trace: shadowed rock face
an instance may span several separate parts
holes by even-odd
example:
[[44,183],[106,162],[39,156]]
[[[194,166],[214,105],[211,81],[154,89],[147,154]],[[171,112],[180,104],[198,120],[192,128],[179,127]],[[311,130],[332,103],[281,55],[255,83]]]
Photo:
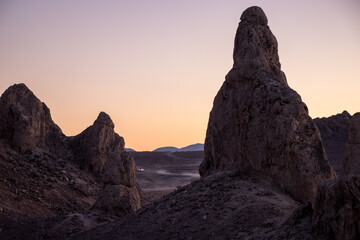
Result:
[[137,171],[135,162],[131,154],[127,152],[123,151],[124,152],[114,152],[110,154],[105,165],[105,169],[102,180],[106,184],[117,185],[121,184],[130,187],[134,187],[136,183],[137,175]]
[[0,137],[8,140],[11,144],[13,148],[21,152],[30,151],[40,145],[44,146],[45,145],[50,146],[55,144],[60,141],[61,138],[64,137],[59,127],[51,119],[50,111],[47,106],[43,103],[29,90],[25,84],[15,84],[7,89],[2,95],[0,99]]
[[337,181],[331,180],[326,181],[319,187],[318,194],[314,210],[312,227],[313,225],[313,232],[326,237],[326,239],[349,240],[360,239],[360,233],[359,229],[360,219],[360,176],[346,176]]
[[105,164],[108,157],[112,152],[120,152],[124,150],[124,139],[117,134],[114,130],[114,124],[111,119],[110,116],[103,112],[101,112],[98,117],[95,121],[93,125],[89,127],[81,133],[73,138],[72,145],[75,146],[78,160],[83,168],[86,168],[95,174],[99,174],[103,173]]
[[360,113],[356,113],[350,118],[349,125],[348,140],[346,146],[345,158],[343,164],[343,172],[341,178],[337,181],[326,181],[319,187],[313,218],[313,231],[319,234],[325,235],[327,239],[340,239],[345,240],[360,239],[360,208],[359,210],[360,202]]
[[257,7],[251,7],[244,12],[235,37],[234,58],[234,66],[227,75],[224,83],[215,98],[213,108],[210,115],[205,143],[205,158],[199,169],[201,176],[206,176],[219,171],[235,171],[259,177],[281,187],[298,200],[303,202],[310,201],[314,202],[318,185],[328,178],[336,178],[334,172],[328,163],[319,132],[313,121],[309,116],[307,107],[295,91],[288,87],[285,75],[281,70],[277,49],[277,41],[267,25],[267,18],[261,9]]
[[340,176],[342,173],[342,166],[345,155],[345,148],[348,137],[349,126],[349,122],[351,115],[347,111],[343,111],[341,114],[337,114],[326,118],[325,117],[321,118],[315,118],[314,121],[320,131],[322,140],[329,162],[335,170],[337,175]]
[[360,178],[360,113],[355,113],[350,120],[349,128],[348,139],[346,146],[346,150],[345,157],[343,164],[343,174],[346,175],[350,175],[359,176]]

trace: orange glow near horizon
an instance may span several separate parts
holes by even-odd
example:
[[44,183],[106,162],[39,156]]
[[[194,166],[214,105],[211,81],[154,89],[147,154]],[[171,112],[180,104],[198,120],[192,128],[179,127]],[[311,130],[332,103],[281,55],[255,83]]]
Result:
[[346,110],[351,114],[360,111],[359,91],[360,87],[360,1],[353,0],[290,1],[286,0],[262,1],[211,0],[153,1],[96,1],[92,0],[64,1],[19,0],[19,1],[0,1],[0,92],[5,91],[10,85],[23,82],[50,108],[54,122],[69,136],[78,134],[93,123],[100,111],[108,113],[114,121],[116,132],[125,138],[126,146],[141,151],[166,146],[184,147],[191,144],[204,142],[208,119],[214,98],[232,64],[233,41],[241,13],[249,6],[256,5],[261,6],[267,15],[270,27],[279,42],[279,57],[290,86],[298,92],[308,107],[312,117],[330,116]]

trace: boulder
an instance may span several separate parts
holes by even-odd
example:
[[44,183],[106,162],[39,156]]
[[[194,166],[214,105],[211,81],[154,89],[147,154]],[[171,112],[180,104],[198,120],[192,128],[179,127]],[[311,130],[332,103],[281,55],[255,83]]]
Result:
[[349,127],[348,140],[346,145],[346,149],[345,158],[343,164],[343,175],[350,175],[359,176],[360,178],[360,113],[355,113],[350,120]]
[[297,200],[304,202],[315,202],[317,187],[326,179],[335,179],[336,175],[328,162],[322,143],[319,131],[309,115],[307,107],[298,94],[288,86],[285,75],[281,70],[281,66],[279,61],[277,40],[266,24],[266,16],[259,7],[251,7],[243,13],[235,38],[234,57],[234,64],[220,90],[215,98],[208,125],[205,142],[205,157],[199,168],[200,176],[205,176],[222,171],[235,171],[241,174],[245,173],[257,177],[274,184],[282,188]]
[[103,174],[105,164],[108,157],[112,152],[120,152],[124,150],[125,143],[123,138],[118,135],[114,130],[114,124],[109,115],[103,112],[101,112],[98,117],[95,121],[93,125],[89,127],[81,133],[73,138],[71,141],[76,153],[77,159],[81,166],[96,174]]
[[26,85],[21,83],[22,84],[16,84],[8,88],[2,95],[0,99],[0,138],[7,139],[15,150],[22,152],[31,151],[40,146],[50,146],[58,144],[63,137],[62,131],[53,121],[51,117],[49,108],[35,96],[31,90]]
[[120,152],[114,152],[110,154],[106,162],[104,174],[102,179],[104,184],[117,185],[121,184],[130,187],[134,187],[136,183],[137,175],[137,170],[135,162],[131,154],[125,151]]
[[123,185],[105,185],[101,192],[99,193],[99,197],[95,204],[93,208],[105,211],[111,215],[115,215],[120,217],[135,211],[140,208],[140,198],[138,190],[136,186],[132,187],[128,187]]

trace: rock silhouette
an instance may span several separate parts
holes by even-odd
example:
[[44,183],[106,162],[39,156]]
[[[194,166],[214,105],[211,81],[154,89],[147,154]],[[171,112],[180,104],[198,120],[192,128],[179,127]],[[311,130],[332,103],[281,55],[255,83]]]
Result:
[[75,146],[75,150],[77,158],[82,168],[88,169],[89,171],[99,175],[103,173],[105,164],[108,157],[112,152],[119,152],[124,151],[124,147],[125,143],[123,138],[118,135],[114,130],[114,124],[109,115],[103,112],[101,112],[95,121],[93,125],[89,127],[71,140],[73,146]]
[[267,19],[263,11],[258,7],[249,7],[242,15],[235,38],[234,57],[234,64],[221,88],[215,98],[208,125],[205,143],[205,158],[199,169],[201,175],[206,176],[221,171],[235,171],[259,177],[284,189],[296,199],[303,202],[315,200],[318,185],[327,178],[334,179],[335,175],[333,169],[329,166],[318,129],[308,114],[307,106],[301,101],[301,97],[288,86],[285,75],[280,68],[277,41],[267,25]]
[[59,142],[63,135],[59,127],[55,124],[51,118],[50,111],[47,106],[43,103],[29,90],[25,84],[15,84],[7,89],[2,95],[0,101],[0,138],[8,140],[13,148],[23,153],[24,152],[33,150],[39,146],[45,146],[49,147]]
[[106,211],[113,215],[120,216],[130,213],[139,209],[141,205],[139,188],[136,183],[137,175],[137,171],[134,159],[133,159],[132,155],[124,151],[119,152],[114,152],[109,155],[105,167],[105,171],[102,179],[104,184],[103,188],[99,194],[99,198],[95,204],[94,208]]

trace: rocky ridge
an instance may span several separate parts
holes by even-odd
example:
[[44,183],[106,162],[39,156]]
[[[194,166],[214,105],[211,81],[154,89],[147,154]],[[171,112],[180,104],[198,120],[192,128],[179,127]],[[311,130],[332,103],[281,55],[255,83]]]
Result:
[[58,126],[51,119],[50,111],[47,106],[43,103],[27,88],[25,84],[15,84],[3,93],[0,100],[0,139],[4,139],[8,140],[12,147],[16,150],[22,153],[34,150],[37,146],[46,147],[52,147],[61,141],[64,136]]

